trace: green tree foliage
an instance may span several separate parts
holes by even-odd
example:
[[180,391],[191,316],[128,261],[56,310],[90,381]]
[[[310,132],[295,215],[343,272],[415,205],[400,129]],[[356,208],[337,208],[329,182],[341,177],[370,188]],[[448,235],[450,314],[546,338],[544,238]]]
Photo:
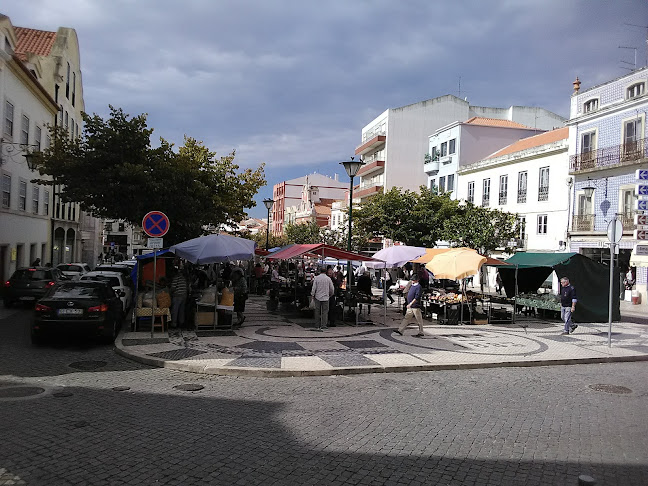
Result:
[[[266,232],[264,231],[253,234],[246,232],[241,233],[241,237],[250,239],[256,242],[258,248],[266,249]],[[270,232],[268,236],[268,249],[284,246],[288,244],[286,237],[284,236],[279,237],[275,236]]]
[[299,244],[311,244],[322,243],[320,228],[314,218],[312,220],[307,223],[298,223],[296,224],[290,223],[286,225],[284,231],[288,244],[294,243]]
[[64,201],[79,202],[82,209],[100,217],[120,219],[139,225],[147,211],[158,210],[167,214],[171,222],[170,230],[165,239],[165,246],[201,235],[203,226],[209,224],[217,226],[238,221],[245,217],[245,209],[256,206],[253,196],[265,182],[263,167],[241,171],[234,161],[234,153],[219,158],[199,141],[185,136],[184,145],[175,152],[171,144],[161,138],[159,147],[152,149],[150,140],[153,130],[148,128],[145,114],[132,117],[111,106],[109,118],[104,119],[97,115],[83,115],[85,123],[83,137],[71,140],[64,130],[52,131],[53,144],[38,159],[40,173],[51,176],[53,181],[40,180],[41,184],[62,185],[61,196]]
[[510,242],[516,238],[518,233],[517,215],[475,206],[471,204],[461,205],[447,194],[439,194],[422,186],[419,193],[394,188],[383,194],[379,194],[371,198],[354,212],[354,234],[363,235],[364,239],[383,237],[414,246],[434,247],[437,241],[446,240],[453,246],[466,246],[477,250],[483,254],[487,254],[498,248],[508,248]]

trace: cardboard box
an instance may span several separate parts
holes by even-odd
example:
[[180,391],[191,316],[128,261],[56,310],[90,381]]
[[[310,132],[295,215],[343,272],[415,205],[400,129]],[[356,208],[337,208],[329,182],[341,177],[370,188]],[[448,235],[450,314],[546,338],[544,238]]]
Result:
[[195,316],[195,324],[199,326],[214,325],[214,312],[208,312],[198,311]]

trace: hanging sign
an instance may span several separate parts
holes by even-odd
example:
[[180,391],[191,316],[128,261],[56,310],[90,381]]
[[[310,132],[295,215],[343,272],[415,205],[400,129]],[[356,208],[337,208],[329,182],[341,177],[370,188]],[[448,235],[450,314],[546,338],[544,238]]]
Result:
[[634,233],[634,238],[637,240],[648,240],[648,230],[635,230]]
[[635,174],[635,178],[639,180],[648,180],[648,170],[641,169],[637,169]]
[[637,210],[640,211],[648,211],[648,200],[637,200]]
[[163,238],[148,238],[147,243],[147,248],[152,249],[162,249],[163,247]]
[[170,225],[168,217],[163,213],[159,211],[151,211],[144,216],[142,223],[142,229],[149,237],[156,238],[160,238],[168,232]]
[[648,195],[648,185],[642,184],[637,184],[636,187],[636,194],[640,196],[644,196]]
[[635,216],[635,225],[639,226],[648,225],[648,215],[642,214],[638,214],[636,215]]

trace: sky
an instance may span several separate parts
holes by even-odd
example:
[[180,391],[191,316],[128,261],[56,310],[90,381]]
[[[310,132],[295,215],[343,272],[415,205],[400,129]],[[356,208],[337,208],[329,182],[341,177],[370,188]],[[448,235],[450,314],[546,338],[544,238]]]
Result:
[[327,0],[26,0],[2,3],[0,12],[10,17],[14,26],[54,31],[61,26],[74,28],[79,38],[85,110],[106,117],[111,104],[134,116],[145,112],[155,135],[181,146],[185,134],[202,141],[221,156],[236,150],[236,163],[246,169],[264,163],[267,184],[256,197],[258,205],[247,212],[253,217],[265,218],[267,213],[261,199],[271,197],[274,183],[316,172],[349,180],[339,162],[350,159],[361,140],[361,129],[385,110],[449,94],[465,97],[474,105],[500,107],[515,105],[543,107],[567,118],[573,79],[580,77],[582,90],[622,75],[633,68],[636,47],[637,67],[647,66],[648,0]]

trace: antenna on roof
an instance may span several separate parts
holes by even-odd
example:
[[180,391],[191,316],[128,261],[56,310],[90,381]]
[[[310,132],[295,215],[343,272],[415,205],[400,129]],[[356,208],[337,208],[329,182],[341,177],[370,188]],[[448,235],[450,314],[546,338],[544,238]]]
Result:
[[[646,38],[645,43],[646,41],[646,66],[648,66],[648,26],[644,25],[640,25],[628,23],[624,23],[624,25],[635,27],[640,27],[638,28],[646,29]],[[632,48],[635,49],[635,70],[636,68],[636,48]]]
[[[636,70],[637,66],[637,49],[636,47],[622,46],[618,46],[618,48],[623,49],[630,49],[634,50],[634,61],[633,68],[631,69],[629,67],[621,66],[622,68],[627,69],[633,71],[631,70]],[[632,63],[625,61],[621,60],[622,63],[629,64],[629,65]]]

